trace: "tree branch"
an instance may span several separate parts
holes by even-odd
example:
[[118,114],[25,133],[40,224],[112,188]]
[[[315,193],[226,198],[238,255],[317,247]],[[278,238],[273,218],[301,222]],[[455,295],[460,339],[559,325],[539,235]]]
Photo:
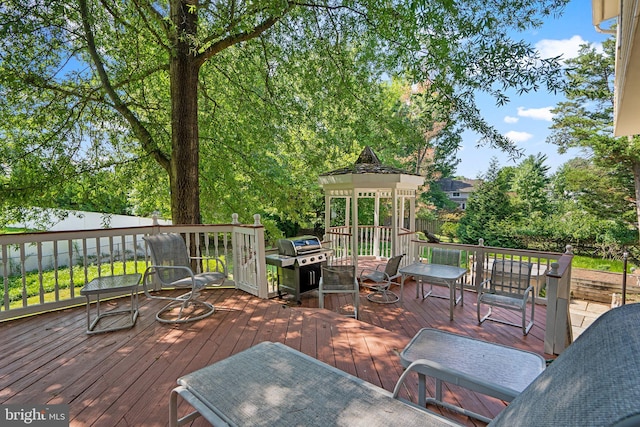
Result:
[[170,158],[164,153],[160,149],[149,132],[121,99],[110,81],[101,58],[97,51],[94,35],[91,28],[88,8],[86,0],[79,0],[83,28],[87,39],[87,46],[92,60],[95,66],[100,80],[107,95],[114,103],[114,107],[132,127],[134,133],[139,140],[144,150],[150,154],[169,172],[170,166]]

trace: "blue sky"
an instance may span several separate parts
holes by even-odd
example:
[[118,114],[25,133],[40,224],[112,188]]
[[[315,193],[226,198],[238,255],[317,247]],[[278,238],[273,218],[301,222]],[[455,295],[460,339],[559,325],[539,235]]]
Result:
[[[509,137],[525,152],[525,156],[541,153],[548,156],[547,164],[552,173],[566,161],[581,154],[577,148],[562,156],[557,153],[557,147],[544,141],[550,132],[551,116],[550,109],[563,99],[562,94],[550,94],[543,91],[521,96],[513,96],[510,103],[505,106],[497,107],[492,99],[487,96],[478,96],[478,104],[485,119],[497,129],[500,133]],[[591,22],[591,2],[583,0],[571,0],[560,18],[551,18],[542,27],[520,34],[520,38],[529,42],[537,48],[544,58],[563,54],[565,58],[575,56],[580,45],[586,43],[599,44],[609,36],[597,32]],[[479,136],[472,132],[464,132],[461,150],[457,153],[462,162],[458,165],[455,175],[473,179],[487,171],[491,158],[496,156],[501,166],[515,166],[522,158],[513,163],[506,154],[486,146],[477,147]]]

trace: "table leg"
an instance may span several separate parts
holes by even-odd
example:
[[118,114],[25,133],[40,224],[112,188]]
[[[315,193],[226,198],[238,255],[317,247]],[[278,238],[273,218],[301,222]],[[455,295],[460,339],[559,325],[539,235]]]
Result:
[[449,286],[450,295],[449,302],[450,319],[451,321],[455,318],[453,312],[456,300],[455,293],[455,283],[447,282]]
[[170,394],[169,417],[169,427],[178,427],[177,403],[177,392],[173,389]]
[[418,403],[420,407],[425,407],[426,405],[426,378],[424,374],[419,373],[418,376],[419,380],[418,387]]
[[87,318],[87,331],[88,333],[91,329],[90,310],[90,298],[88,294],[86,297],[87,306],[86,310]]
[[403,301],[403,296],[404,292],[403,292],[405,280],[406,277],[403,273],[401,276],[401,288],[399,298],[400,303],[404,302]]
[[435,384],[436,382],[435,391],[435,399],[440,402],[442,402],[442,380],[436,378]]

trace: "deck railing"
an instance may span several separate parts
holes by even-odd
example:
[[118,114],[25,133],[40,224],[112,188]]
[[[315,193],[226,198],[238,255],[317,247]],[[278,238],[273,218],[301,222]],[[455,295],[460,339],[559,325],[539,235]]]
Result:
[[[22,316],[86,303],[79,293],[80,288],[94,278],[104,275],[142,273],[150,263],[149,253],[142,236],[170,232],[184,234],[188,247],[194,247],[194,256],[214,256],[224,259],[230,274],[226,285],[235,287],[262,298],[270,298],[277,295],[277,272],[274,266],[267,267],[265,256],[276,249],[265,249],[264,229],[257,214],[253,225],[239,224],[235,215],[230,224],[169,226],[163,225],[123,228],[0,235],[0,273],[3,285],[0,309],[0,321]],[[532,279],[536,294],[536,303],[548,304],[545,337],[545,351],[557,354],[571,342],[568,305],[570,290],[572,256],[569,248],[565,254],[491,247],[448,243],[431,243],[416,239],[413,231],[401,229],[396,240],[400,253],[407,254],[402,265],[428,259],[430,247],[442,247],[460,250],[463,255],[461,264],[470,271],[464,281],[470,291],[490,273],[492,263],[497,259],[510,258],[534,263]],[[358,229],[358,257],[374,257],[383,259],[391,257],[391,230],[387,227],[369,227]],[[349,263],[351,259],[351,233],[347,227],[331,229],[327,234],[324,244],[333,250],[332,264]]]
[[[503,258],[532,263],[531,283],[534,288],[536,304],[547,305],[546,316],[545,351],[550,354],[558,354],[572,341],[569,310],[572,253],[569,245],[565,253],[559,253],[492,247],[484,246],[482,239],[475,245],[448,243],[433,243],[415,239],[416,233],[402,229],[398,236],[399,249],[394,252],[408,254],[403,259],[403,266],[415,262],[429,262],[431,248],[447,248],[461,250],[461,266],[468,269],[468,274],[463,278],[465,288],[475,292],[477,284],[489,277],[494,262]],[[358,257],[391,258],[391,229],[387,227],[361,226],[356,235],[358,239]],[[335,252],[330,262],[346,264],[351,263],[351,240],[352,236],[350,227],[337,227],[329,230],[326,236],[328,246]]]
[[461,250],[462,255],[461,266],[468,269],[469,273],[465,279],[465,287],[474,291],[477,285],[490,275],[493,262],[502,259],[510,259],[533,264],[532,268],[531,283],[534,287],[535,299],[536,304],[546,304],[545,341],[545,352],[551,354],[559,354],[573,341],[569,308],[571,275],[572,249],[569,245],[565,253],[558,253],[493,247],[484,246],[481,238],[478,245],[467,245],[448,243],[432,243],[421,241],[413,241],[413,262],[421,261],[428,258],[430,247],[444,247]]
[[[253,225],[239,224],[235,215],[231,224],[174,226],[158,225],[122,228],[14,234],[0,235],[0,275],[2,279],[2,296],[0,306],[0,321],[16,317],[83,304],[85,300],[79,293],[81,287],[94,278],[105,275],[142,273],[151,262],[143,236],[161,233],[180,233],[184,235],[188,246],[196,248],[192,256],[216,256],[224,261],[229,271],[229,279],[224,285],[233,286],[263,298],[275,294],[275,289],[269,287],[264,256],[264,230],[257,215]],[[207,269],[207,263],[202,268]]]

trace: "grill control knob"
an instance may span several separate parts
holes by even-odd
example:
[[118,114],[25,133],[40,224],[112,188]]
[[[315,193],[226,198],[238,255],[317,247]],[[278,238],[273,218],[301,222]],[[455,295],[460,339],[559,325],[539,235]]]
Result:
[[315,261],[315,257],[311,257],[310,260],[310,262],[314,262]]
[[300,261],[302,265],[303,264],[304,264],[308,261],[305,259],[303,259]]

